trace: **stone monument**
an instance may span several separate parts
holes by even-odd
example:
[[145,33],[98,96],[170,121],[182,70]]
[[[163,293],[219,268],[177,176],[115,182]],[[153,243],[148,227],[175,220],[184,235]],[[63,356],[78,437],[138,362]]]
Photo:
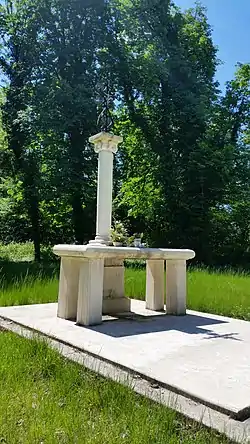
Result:
[[[101,114],[102,119],[101,132],[89,138],[98,156],[97,212],[96,217],[96,234],[95,239],[89,241],[88,245],[58,245],[54,247],[54,253],[61,257],[61,261],[58,304],[58,317],[65,319],[74,319],[80,325],[94,325],[102,322],[102,314],[109,314],[113,315],[130,311],[130,299],[126,298],[124,292],[124,260],[134,258],[146,260],[146,308],[155,311],[163,311],[165,304],[165,286],[166,288],[166,313],[173,315],[186,315],[186,261],[193,258],[196,254],[191,250],[130,247],[115,247],[111,245],[112,200],[113,184],[113,159],[118,150],[118,145],[123,141],[122,137],[115,135],[109,131],[111,125],[108,108],[108,98],[105,106]],[[164,283],[166,263],[166,286]]]

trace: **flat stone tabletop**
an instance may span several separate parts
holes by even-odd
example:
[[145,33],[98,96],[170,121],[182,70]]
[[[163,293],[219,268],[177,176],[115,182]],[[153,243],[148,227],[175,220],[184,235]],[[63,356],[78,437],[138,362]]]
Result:
[[191,311],[185,316],[181,317],[169,316],[146,310],[144,302],[132,300],[132,313],[120,318],[103,317],[103,324],[93,327],[85,327],[77,326],[74,322],[57,318],[57,304],[44,304],[27,306],[5,307],[0,308],[0,316],[43,333],[134,371],[158,381],[176,391],[187,395],[237,418],[250,416],[250,322]]
[[91,258],[109,258],[126,259],[130,258],[145,259],[158,259],[185,260],[192,259],[196,256],[194,250],[184,249],[175,249],[153,248],[120,247],[95,245],[91,244],[85,245],[71,245],[63,244],[61,245],[56,245],[53,249],[53,251],[56,255],[61,256]]

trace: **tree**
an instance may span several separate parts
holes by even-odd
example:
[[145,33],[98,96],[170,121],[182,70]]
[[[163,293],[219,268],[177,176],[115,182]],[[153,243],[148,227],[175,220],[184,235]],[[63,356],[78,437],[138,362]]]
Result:
[[[151,241],[157,245],[193,246],[198,248],[199,242],[197,234],[192,231],[195,218],[196,228],[199,223],[201,232],[204,227],[204,222],[209,206],[205,207],[204,202],[205,197],[202,188],[202,171],[197,169],[195,157],[200,156],[202,161],[207,160],[207,152],[200,153],[200,141],[205,133],[210,111],[216,92],[214,77],[217,62],[216,51],[211,38],[211,30],[208,24],[204,10],[200,7],[183,14],[169,1],[140,1],[132,2],[116,2],[114,7],[116,12],[116,20],[113,20],[113,33],[110,31],[110,51],[113,55],[113,65],[116,69],[120,90],[120,98],[131,124],[140,129],[144,138],[146,150],[138,156],[148,158],[148,172],[153,154],[154,160],[153,172],[154,181],[160,193],[160,198],[154,209],[155,215],[151,233]],[[204,212],[202,219],[198,217],[200,210]]]
[[5,5],[1,7],[0,24],[2,44],[0,51],[0,63],[7,79],[5,100],[2,104],[3,120],[7,143],[1,130],[0,168],[4,176],[0,191],[0,213],[2,226],[10,226],[8,238],[33,238],[37,260],[40,255],[40,242],[85,242],[94,235],[96,192],[97,158],[87,139],[100,129],[100,118],[108,113],[102,108],[108,104],[114,131],[124,135],[124,143],[115,159],[114,186],[115,194],[114,209],[116,218],[124,222],[130,232],[144,232],[144,237],[152,246],[191,247],[196,250],[198,260],[208,264],[248,262],[249,254],[245,246],[249,241],[249,129],[249,65],[239,66],[235,78],[228,83],[225,96],[220,96],[214,77],[217,64],[216,51],[204,8],[200,6],[182,13],[171,0],[111,0],[90,2],[86,0],[5,0]]
[[[99,80],[97,74],[99,68],[98,55],[102,42],[103,29],[101,20],[104,4],[96,1],[95,5],[76,0],[67,1],[49,0],[40,1],[20,0],[7,0],[2,10],[2,35],[3,45],[1,63],[9,82],[7,90],[7,99],[4,108],[4,120],[10,149],[15,155],[17,171],[23,184],[24,197],[32,225],[36,256],[39,260],[40,228],[39,221],[47,226],[51,225],[48,220],[50,209],[54,214],[55,202],[62,201],[64,205],[55,205],[60,208],[60,215],[69,214],[69,207],[72,207],[72,217],[73,233],[71,239],[80,243],[89,238],[94,228],[94,217],[96,158],[92,149],[88,144],[88,137],[96,131],[98,108],[100,100],[96,91]],[[42,230],[43,240],[48,240],[48,236]]]
[[234,80],[227,83],[225,96],[221,98],[214,112],[213,124],[210,126],[209,141],[211,147],[217,147],[221,153],[225,153],[225,157],[220,159],[219,166],[225,179],[222,184],[220,193],[212,209],[212,218],[213,232],[211,249],[217,257],[216,260],[237,265],[242,264],[246,266],[249,261],[250,215],[249,209],[250,191],[250,153],[249,149],[250,145],[249,131],[250,115],[250,64],[238,65]]
[[80,0],[41,0],[39,4],[39,12],[41,19],[41,30],[39,67],[42,74],[42,80],[37,89],[36,101],[39,105],[38,116],[45,139],[45,145],[54,146],[56,151],[49,151],[54,159],[53,183],[55,187],[64,198],[68,205],[72,206],[72,221],[75,241],[81,243],[90,237],[94,228],[94,213],[96,166],[96,157],[88,142],[89,136],[97,131],[98,101],[97,87],[98,81],[98,52],[102,43],[102,29],[101,18],[103,10],[103,4],[87,5]]
[[36,55],[35,51],[37,40],[38,28],[31,2],[24,0],[6,0],[4,6],[1,6],[1,22],[0,31],[2,40],[2,44],[0,61],[2,69],[9,82],[6,92],[6,100],[3,106],[3,121],[8,140],[8,146],[14,155],[16,171],[20,175],[20,179],[23,184],[23,195],[31,224],[36,260],[40,260],[39,190],[38,192],[39,172],[37,160],[37,147],[32,138],[32,123],[30,120],[32,117],[29,106],[34,89],[34,67]]

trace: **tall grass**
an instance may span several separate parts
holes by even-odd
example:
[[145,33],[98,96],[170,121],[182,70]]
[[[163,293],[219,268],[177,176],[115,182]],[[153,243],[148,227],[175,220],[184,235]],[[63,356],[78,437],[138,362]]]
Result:
[[[219,272],[208,272],[210,270],[194,269],[188,272],[187,285],[188,290],[187,301],[188,308],[199,311],[243,319],[250,320],[250,276],[242,274],[234,273],[229,271]],[[146,279],[145,270],[139,270],[127,269],[125,287],[127,296],[143,300],[145,299]]]
[[12,285],[6,286],[0,290],[0,306],[22,305],[26,305],[42,303],[48,303],[57,301],[58,291],[58,278],[38,277],[35,278],[28,275],[21,281],[16,280]]
[[193,270],[188,275],[188,306],[194,310],[223,315],[248,320],[250,320],[250,276],[229,271],[221,272],[211,272],[204,270]]

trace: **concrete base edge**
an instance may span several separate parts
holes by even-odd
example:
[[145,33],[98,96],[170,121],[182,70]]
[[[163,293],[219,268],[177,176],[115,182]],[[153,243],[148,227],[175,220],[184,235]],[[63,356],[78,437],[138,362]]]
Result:
[[165,406],[175,410],[190,419],[196,421],[225,435],[230,439],[236,442],[244,444],[250,443],[250,419],[241,422],[233,419],[228,416],[202,404],[179,394],[173,392],[127,370],[119,368],[119,367],[98,357],[77,349],[60,341],[24,327],[18,324],[0,317],[0,329],[7,330],[24,337],[31,338],[35,335],[48,340],[49,345],[63,356],[86,367],[87,368],[105,377],[113,380],[131,388],[137,393]]

